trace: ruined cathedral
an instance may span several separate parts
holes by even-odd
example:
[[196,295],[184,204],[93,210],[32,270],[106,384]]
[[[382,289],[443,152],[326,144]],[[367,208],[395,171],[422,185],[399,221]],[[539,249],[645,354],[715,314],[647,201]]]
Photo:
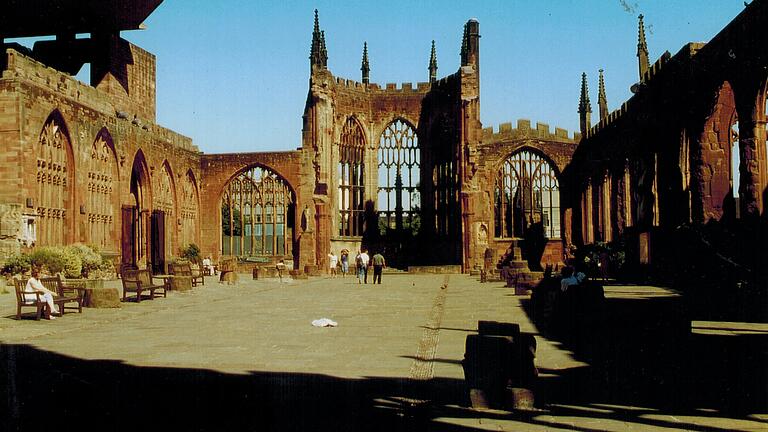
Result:
[[[98,245],[121,263],[162,271],[183,245],[197,243],[205,255],[238,257],[243,264],[290,263],[297,274],[326,270],[329,251],[383,250],[393,266],[451,266],[464,272],[516,261],[532,270],[561,265],[573,251],[598,242],[622,242],[627,262],[638,268],[657,267],[662,275],[685,236],[707,236],[702,227],[729,221],[730,232],[750,243],[764,234],[766,187],[766,109],[768,0],[755,0],[707,44],[691,43],[650,63],[641,16],[638,39],[639,78],[631,98],[612,113],[607,105],[601,71],[598,86],[599,113],[594,125],[586,75],[578,108],[582,129],[576,133],[525,120],[484,128],[480,120],[480,22],[469,19],[461,34],[461,67],[440,77],[433,44],[426,82],[379,85],[370,81],[367,48],[363,49],[360,80],[337,77],[327,67],[329,53],[316,11],[311,39],[309,89],[303,119],[301,147],[294,151],[210,154],[200,152],[192,140],[155,123],[155,56],[120,37],[121,31],[136,30],[163,0],[143,0],[119,8],[112,2],[89,1],[89,8],[75,10],[62,1],[59,15],[31,21],[23,5],[4,15],[2,38],[56,35],[56,40],[36,42],[32,49],[6,42],[0,64],[0,252],[3,256],[40,246],[79,242]],[[90,86],[72,77],[86,62],[91,64]],[[733,252],[733,259],[750,268],[756,259]],[[730,248],[703,237],[713,247]],[[734,176],[739,176],[739,190],[733,190]],[[740,162],[734,169],[734,147]],[[91,38],[74,38],[88,32]]]

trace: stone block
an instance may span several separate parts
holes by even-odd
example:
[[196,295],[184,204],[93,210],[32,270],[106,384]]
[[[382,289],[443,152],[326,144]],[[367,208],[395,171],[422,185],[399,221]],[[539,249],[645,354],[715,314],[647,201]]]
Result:
[[174,276],[169,279],[169,289],[173,291],[188,291],[192,290],[192,278],[189,276]]
[[84,306],[94,308],[120,308],[121,306],[119,289],[115,288],[106,288],[102,287],[98,288],[94,287],[90,288],[86,287]]

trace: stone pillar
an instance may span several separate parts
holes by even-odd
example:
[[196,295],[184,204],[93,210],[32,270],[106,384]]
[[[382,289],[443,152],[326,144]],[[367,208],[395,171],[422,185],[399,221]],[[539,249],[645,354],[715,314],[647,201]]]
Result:
[[22,213],[20,204],[0,204],[0,262],[12,255],[18,253],[20,249],[19,239],[21,238],[22,224]]
[[331,216],[328,210],[328,205],[325,203],[319,203],[315,205],[316,211],[315,221],[316,225],[315,235],[316,241],[316,263],[320,271],[324,273],[328,270],[328,255],[330,251],[330,242]]
[[765,181],[761,172],[761,160],[765,165],[765,129],[759,130],[757,121],[753,118],[745,118],[739,117],[739,154],[740,158],[739,173],[739,181],[740,213],[742,219],[751,219],[759,217],[763,210],[764,203],[762,193],[766,187]]

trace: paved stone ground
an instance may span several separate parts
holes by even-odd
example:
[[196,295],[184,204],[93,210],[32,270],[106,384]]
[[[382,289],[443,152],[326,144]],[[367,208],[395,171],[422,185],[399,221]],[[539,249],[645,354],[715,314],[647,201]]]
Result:
[[[104,426],[111,430],[134,430],[160,420],[184,430],[437,430],[441,431],[522,430],[632,431],[637,430],[768,430],[768,408],[765,401],[768,324],[696,322],[683,333],[668,330],[680,317],[675,315],[681,300],[676,294],[654,287],[618,286],[606,288],[607,311],[596,327],[574,337],[560,338],[533,325],[531,303],[498,283],[481,284],[468,275],[385,275],[383,285],[358,285],[354,278],[316,278],[302,281],[248,280],[244,275],[237,286],[221,285],[209,277],[206,284],[188,293],[170,293],[168,298],[121,305],[121,309],[88,309],[51,321],[15,320],[15,296],[0,294],[0,362],[4,395],[0,430],[35,430],[60,414],[75,422]],[[538,411],[526,413],[470,410],[461,367],[465,336],[475,332],[477,320],[517,321],[523,331],[536,334],[541,385],[537,390]],[[337,328],[314,328],[309,322],[323,316],[338,322]],[[40,417],[39,406],[50,412]]]

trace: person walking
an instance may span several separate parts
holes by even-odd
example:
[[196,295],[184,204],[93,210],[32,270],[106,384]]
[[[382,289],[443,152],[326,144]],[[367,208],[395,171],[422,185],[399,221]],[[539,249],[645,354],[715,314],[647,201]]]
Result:
[[342,277],[345,277],[349,270],[349,252],[345,249],[343,249],[340,256],[341,266]]
[[374,270],[373,279],[373,284],[381,284],[381,280],[383,268],[386,267],[386,263],[385,259],[381,253],[377,252],[372,258],[373,270]]
[[331,251],[328,256],[329,258],[329,269],[331,277],[335,278],[337,275],[337,273],[338,257]]
[[356,254],[355,262],[355,266],[358,282],[358,284],[362,284],[364,272],[362,254],[359,250],[357,256]]
[[367,283],[368,267],[370,263],[370,257],[368,254],[366,249],[362,249],[362,251],[360,255],[362,264],[363,274],[363,281],[366,285]]

